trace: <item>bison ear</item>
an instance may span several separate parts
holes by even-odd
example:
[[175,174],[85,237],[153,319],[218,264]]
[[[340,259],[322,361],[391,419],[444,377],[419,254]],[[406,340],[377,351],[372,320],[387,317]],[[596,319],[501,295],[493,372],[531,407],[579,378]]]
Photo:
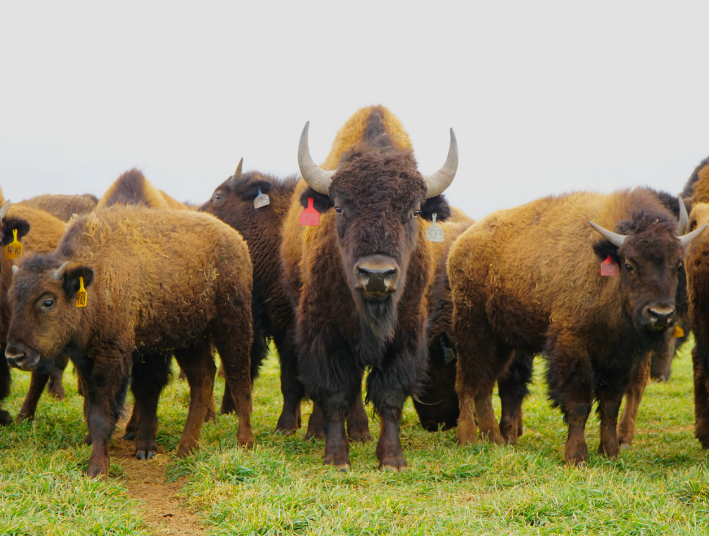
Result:
[[235,190],[241,199],[245,201],[253,201],[259,194],[259,189],[262,194],[267,194],[272,189],[272,185],[269,181],[263,180],[258,180],[256,181],[252,181],[247,184],[237,186]]
[[80,265],[66,270],[63,276],[63,288],[68,299],[70,299],[80,290],[80,278],[83,278],[84,288],[88,288],[92,282],[94,277],[94,270],[88,267]]
[[432,215],[437,213],[437,221],[445,221],[451,217],[452,213],[449,205],[446,199],[443,195],[440,195],[426,200],[421,206],[421,212],[420,216],[427,221],[432,221]]
[[334,204],[329,196],[317,192],[311,188],[307,188],[302,194],[300,200],[301,205],[305,208],[308,206],[308,199],[313,197],[314,203],[314,207],[318,212],[322,213],[327,211],[334,207]]
[[30,224],[26,220],[16,217],[7,216],[2,220],[3,226],[2,245],[10,244],[14,238],[13,230],[17,229],[17,235],[18,241],[30,231]]
[[620,264],[620,258],[618,254],[618,247],[613,244],[609,241],[605,240],[602,240],[594,244],[593,248],[594,252],[598,258],[601,262],[606,260],[609,255],[616,264]]

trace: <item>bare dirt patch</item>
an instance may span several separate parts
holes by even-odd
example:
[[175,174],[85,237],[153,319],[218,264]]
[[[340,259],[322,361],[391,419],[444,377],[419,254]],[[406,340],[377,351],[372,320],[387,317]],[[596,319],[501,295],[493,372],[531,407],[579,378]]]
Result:
[[[120,421],[113,438],[111,449],[111,462],[120,466],[124,472],[123,479],[129,496],[138,501],[145,511],[144,517],[149,531],[157,536],[201,535],[206,533],[199,521],[198,517],[183,506],[181,502],[176,496],[181,490],[184,484],[184,478],[171,482],[166,482],[165,473],[168,460],[163,453],[150,460],[137,460],[134,455],[135,451],[135,442],[121,439],[126,423],[125,418]],[[130,415],[130,407],[125,415]]]

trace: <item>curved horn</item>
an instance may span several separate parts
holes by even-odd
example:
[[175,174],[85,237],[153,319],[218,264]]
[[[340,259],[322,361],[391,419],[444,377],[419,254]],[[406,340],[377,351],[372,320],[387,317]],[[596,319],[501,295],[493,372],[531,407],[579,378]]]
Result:
[[14,265],[12,267],[12,274],[15,275],[20,271],[20,268],[18,266]]
[[69,264],[68,260],[61,267],[54,271],[53,276],[54,279],[58,280],[62,279],[67,268]]
[[235,185],[236,183],[242,179],[242,170],[243,158],[241,158],[235,171],[232,177],[230,177],[229,182],[231,185]]
[[686,232],[688,221],[688,216],[685,204],[681,196],[678,196],[679,204],[679,216],[678,231],[678,235],[682,235]]
[[0,209],[0,220],[4,218],[7,214],[10,206],[10,200],[6,200],[5,202]]
[[450,141],[449,150],[446,162],[440,170],[430,175],[422,175],[427,185],[427,191],[426,198],[429,199],[437,196],[443,193],[450,185],[455,177],[458,165],[458,152],[457,141],[452,127],[450,130]]
[[593,222],[589,221],[589,223],[594,230],[595,230],[610,242],[617,247],[621,247],[626,237],[626,236],[612,232],[598,225]]
[[308,135],[309,125],[309,121],[306,123],[301,135],[298,151],[298,164],[303,178],[312,189],[321,194],[328,195],[329,188],[336,170],[332,171],[324,170],[314,163],[309,152]]
[[692,241],[693,241],[707,228],[707,224],[705,224],[690,233],[678,237],[678,238],[686,248]]

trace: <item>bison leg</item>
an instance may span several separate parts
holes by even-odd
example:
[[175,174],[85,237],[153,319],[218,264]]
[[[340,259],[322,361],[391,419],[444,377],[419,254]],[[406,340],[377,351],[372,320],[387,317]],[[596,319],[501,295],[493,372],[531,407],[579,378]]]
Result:
[[283,408],[276,426],[276,431],[288,435],[295,433],[301,426],[301,401],[304,396],[304,386],[297,377],[297,353],[292,338],[292,334],[274,339],[278,350],[281,370],[281,390],[283,397]]
[[314,401],[313,402],[313,410],[309,419],[306,434],[306,439],[312,439],[325,440],[325,428],[323,411],[321,405]]
[[86,392],[85,403],[85,412],[92,448],[87,471],[88,477],[107,476],[110,462],[109,455],[109,442],[113,431],[118,420],[123,403],[128,382],[130,357],[129,352],[124,355],[117,354],[115,348],[102,348],[97,350]]
[[[136,458],[140,460],[145,459],[150,459],[156,455],[158,451],[156,436],[158,423],[157,416],[158,399],[162,390],[169,380],[171,353],[152,354],[135,356],[132,369],[132,389],[135,399],[135,405],[132,420],[135,416],[134,427],[134,432],[136,439]],[[126,435],[130,432],[127,426]]]
[[632,443],[636,430],[636,425],[638,410],[646,387],[650,376],[651,357],[643,361],[631,374],[630,381],[625,393],[625,404],[619,424],[618,429],[618,441],[621,446],[628,446]]
[[62,354],[54,359],[54,368],[49,377],[49,384],[47,390],[49,395],[59,400],[63,400],[65,397],[65,391],[63,387],[63,375],[68,363],[68,356]]
[[[236,413],[239,419],[237,435],[237,441],[240,446],[252,447],[255,440],[251,427],[250,417],[252,409],[251,389],[252,385],[250,358],[251,359],[252,334],[249,328],[251,324],[251,308],[237,308],[227,302],[227,310],[221,313],[217,323],[211,331],[224,368],[225,379],[234,399]],[[212,381],[215,376],[212,372]]]
[[30,387],[26,395],[21,408],[15,420],[16,424],[24,421],[33,419],[34,417],[39,400],[51,375],[37,372],[32,372],[31,375]]
[[[386,368],[373,368],[367,379],[367,393],[380,417],[380,434],[376,450],[380,470],[391,471],[405,471],[407,466],[400,440],[400,420],[403,407],[407,395],[413,394],[420,371],[416,370],[411,370],[410,361],[406,359],[392,359],[385,364]],[[407,368],[408,375],[403,371]]]
[[549,353],[549,364],[547,375],[550,397],[561,410],[568,425],[568,435],[564,453],[565,461],[570,464],[575,465],[588,461],[588,448],[585,439],[585,427],[593,402],[593,372],[590,365],[590,360],[582,360],[566,355],[561,355],[556,351]]
[[619,454],[619,444],[617,434],[617,419],[619,410],[623,395],[623,390],[613,389],[603,389],[599,391],[598,400],[598,410],[600,418],[600,441],[598,453],[603,454],[611,458],[617,458]]
[[213,387],[216,369],[209,343],[202,338],[192,347],[175,350],[175,357],[181,369],[185,372],[190,389],[190,403],[187,420],[177,450],[177,457],[183,457],[189,454],[197,445],[202,424],[204,423],[213,394]]
[[709,376],[707,373],[707,354],[697,331],[697,343],[692,351],[694,386],[695,418],[695,436],[700,442],[703,449],[709,449]]
[[368,417],[364,405],[361,387],[357,391],[357,395],[355,400],[349,410],[347,421],[347,433],[350,440],[364,442],[371,441],[372,437],[368,428]]
[[[9,395],[10,391],[11,378],[8,364],[4,357],[5,356],[0,356],[0,402],[3,400]],[[12,417],[6,410],[0,409],[0,425],[8,425],[12,423]]]
[[531,383],[534,353],[515,353],[515,357],[506,373],[498,381],[499,394],[502,408],[500,424],[500,433],[508,444],[514,445],[518,436],[522,436],[522,402],[529,392],[528,384]]

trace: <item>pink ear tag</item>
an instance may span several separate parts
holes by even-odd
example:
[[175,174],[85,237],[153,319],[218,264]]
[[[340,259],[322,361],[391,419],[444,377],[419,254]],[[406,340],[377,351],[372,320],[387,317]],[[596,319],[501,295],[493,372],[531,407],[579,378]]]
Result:
[[270,200],[268,195],[267,194],[263,194],[259,188],[257,197],[254,200],[254,208],[257,209],[261,208],[270,204]]
[[307,226],[319,226],[320,220],[320,214],[314,207],[314,203],[313,198],[308,198],[308,207],[303,210],[300,215],[300,225]]
[[613,261],[609,254],[606,260],[600,263],[600,276],[619,276],[619,268],[618,264]]

